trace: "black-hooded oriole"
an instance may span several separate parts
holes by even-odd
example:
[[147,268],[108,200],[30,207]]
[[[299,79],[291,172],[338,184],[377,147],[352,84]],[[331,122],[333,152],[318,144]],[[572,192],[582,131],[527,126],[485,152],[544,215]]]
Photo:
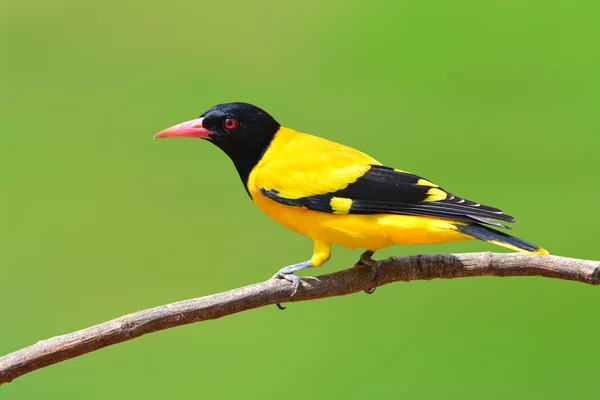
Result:
[[506,227],[495,221],[514,222],[514,218],[493,207],[486,206],[453,195],[429,180],[405,171],[381,165],[377,160],[357,150],[325,139],[295,131],[281,125],[265,111],[250,104],[237,102],[217,105],[208,109],[197,119],[181,123],[158,133],[154,138],[194,137],[211,141],[231,158],[244,185],[253,202],[270,217],[281,224],[312,239],[314,246],[312,257],[306,261],[281,268],[275,275],[293,282],[297,291],[301,280],[294,274],[297,270],[323,265],[330,257],[332,244],[338,244],[351,249],[362,248],[367,250],[361,259],[366,263],[375,250],[395,244],[430,244],[478,239],[521,252],[544,255],[549,252],[537,246],[493,229],[487,226]]

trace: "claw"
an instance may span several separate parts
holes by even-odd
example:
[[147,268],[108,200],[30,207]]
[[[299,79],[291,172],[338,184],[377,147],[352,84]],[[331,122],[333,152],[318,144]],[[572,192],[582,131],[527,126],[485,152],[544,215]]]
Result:
[[298,291],[300,287],[301,283],[301,279],[297,276],[293,274],[287,274],[283,276],[283,278],[291,282],[294,286],[294,290],[291,296],[294,296]]
[[291,265],[281,268],[272,278],[284,279],[290,282],[294,285],[294,290],[291,296],[294,296],[299,290],[301,283],[301,279],[293,273],[306,268],[309,268],[313,266],[310,261],[306,261],[301,263]]
[[[380,262],[372,259],[374,251],[368,250],[361,254],[359,261],[354,266],[363,265],[370,267],[375,270],[375,275],[373,279],[374,282],[377,282],[379,279],[381,267]],[[373,294],[377,288],[375,287],[363,291],[367,294]]]
[[301,284],[301,280],[299,277],[292,273],[283,273],[277,272],[279,273],[274,274],[272,278],[284,279],[290,282],[294,285],[294,290],[291,296],[293,296],[297,293],[299,289]]

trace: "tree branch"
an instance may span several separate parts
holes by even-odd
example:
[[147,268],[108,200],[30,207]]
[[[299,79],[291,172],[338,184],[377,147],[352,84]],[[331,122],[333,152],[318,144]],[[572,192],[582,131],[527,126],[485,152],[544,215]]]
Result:
[[[293,287],[288,281],[273,279],[225,292],[148,309],[120,317],[104,323],[75,332],[48,339],[0,358],[0,384],[7,383],[20,376],[52,364],[150,333],[186,324],[214,319],[239,312],[277,303],[303,301],[350,294],[374,287],[374,271],[363,265],[323,276],[303,278],[302,289],[291,298]],[[465,254],[450,254],[418,255],[398,258],[394,257],[381,261],[381,272],[376,285],[380,286],[398,281],[427,280],[438,278],[448,279],[462,277],[485,276],[538,276],[577,281],[594,285],[600,284],[600,262],[552,256],[534,256],[522,254],[469,253]]]

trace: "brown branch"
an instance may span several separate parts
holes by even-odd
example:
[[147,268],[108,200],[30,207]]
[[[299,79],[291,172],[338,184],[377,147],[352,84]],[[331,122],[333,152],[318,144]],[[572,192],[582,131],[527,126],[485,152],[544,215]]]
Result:
[[[291,298],[292,285],[285,281],[274,279],[225,292],[199,298],[169,304],[126,315],[79,331],[48,339],[0,358],[0,384],[9,382],[20,376],[55,363],[157,331],[195,322],[210,320],[247,310],[277,303],[303,301],[354,293],[373,287],[374,271],[364,265],[327,275],[304,278],[301,290]],[[380,274],[377,286],[399,281],[426,280],[437,278],[451,278],[481,276],[540,276],[581,282],[596,285],[600,284],[600,262],[552,256],[535,256],[520,254],[470,253],[466,254],[418,255],[398,258],[394,257],[382,261]]]

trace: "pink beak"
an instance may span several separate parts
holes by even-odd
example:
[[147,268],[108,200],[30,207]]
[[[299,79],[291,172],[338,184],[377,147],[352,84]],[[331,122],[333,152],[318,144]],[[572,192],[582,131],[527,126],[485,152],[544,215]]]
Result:
[[193,119],[195,120],[186,121],[166,129],[160,132],[154,136],[154,139],[159,138],[173,138],[192,137],[196,138],[209,139],[210,131],[203,127],[203,118]]

